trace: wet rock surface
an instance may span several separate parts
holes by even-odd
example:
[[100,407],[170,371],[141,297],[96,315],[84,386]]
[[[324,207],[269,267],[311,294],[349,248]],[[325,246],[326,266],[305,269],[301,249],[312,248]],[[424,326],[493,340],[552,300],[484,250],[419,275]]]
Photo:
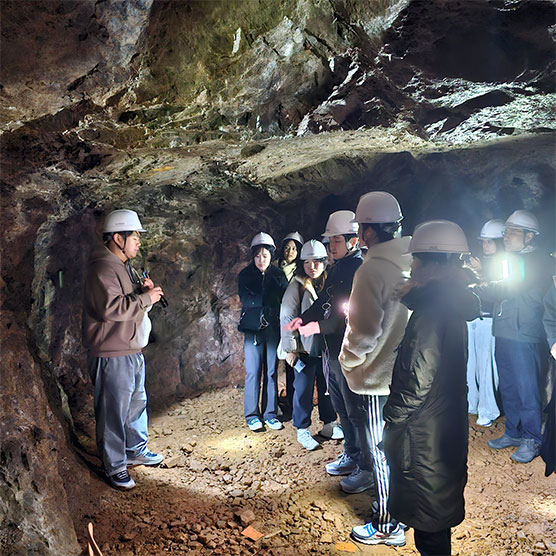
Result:
[[[176,554],[342,554],[336,547],[337,542],[349,542],[350,528],[367,520],[373,498],[368,492],[348,496],[339,490],[339,478],[326,475],[323,465],[340,454],[341,444],[320,438],[322,448],[309,453],[295,441],[295,430],[289,421],[283,431],[249,432],[241,415],[242,389],[225,389],[178,403],[151,419],[151,447],[165,454],[168,462],[178,456],[186,461],[183,466],[157,469],[138,467],[131,471],[139,486],[129,493],[116,492],[101,481],[94,480],[99,493],[99,504],[88,511],[87,519],[95,523],[95,536],[108,555],[129,553],[138,556],[169,553]],[[501,434],[504,423],[498,422],[490,430],[470,424],[469,482],[466,491],[466,520],[452,531],[453,553],[467,556],[531,554],[537,556],[554,553],[556,540],[553,500],[550,493],[556,488],[556,478],[544,478],[544,467],[539,458],[525,466],[510,461],[511,449],[495,453],[485,445],[488,440]],[[417,554],[410,530],[404,548],[358,545],[357,554]],[[260,540],[252,541],[241,533],[249,525],[264,535]],[[321,427],[315,411],[311,430],[315,435]],[[82,545],[85,519],[77,528]]]

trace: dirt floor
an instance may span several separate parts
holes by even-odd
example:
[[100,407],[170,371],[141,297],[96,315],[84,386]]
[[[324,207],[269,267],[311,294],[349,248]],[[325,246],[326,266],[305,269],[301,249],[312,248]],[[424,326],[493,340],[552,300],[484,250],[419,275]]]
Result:
[[[406,533],[407,543],[403,548],[356,545],[349,539],[350,527],[365,522],[372,500],[370,494],[346,495],[339,489],[339,479],[325,474],[324,464],[337,456],[343,447],[335,441],[322,441],[321,449],[308,453],[296,441],[291,421],[286,423],[284,430],[253,433],[246,428],[242,415],[242,389],[228,388],[178,403],[162,414],[151,418],[150,448],[166,454],[165,468],[136,467],[131,472],[139,486],[130,492],[119,492],[98,481],[98,505],[85,519],[94,522],[96,538],[105,556],[149,556],[165,554],[188,555],[205,554],[280,555],[329,554],[416,555],[411,529]],[[469,467],[469,480],[466,491],[466,520],[452,531],[453,554],[463,556],[538,556],[556,553],[556,476],[544,477],[544,464],[539,457],[527,466],[510,461],[511,449],[494,452],[486,446],[487,440],[502,434],[502,419],[489,429],[477,426],[471,416]],[[265,536],[254,542],[242,533],[248,525]],[[85,520],[79,528],[79,540],[85,549]],[[316,434],[321,426],[314,411],[312,431]]]

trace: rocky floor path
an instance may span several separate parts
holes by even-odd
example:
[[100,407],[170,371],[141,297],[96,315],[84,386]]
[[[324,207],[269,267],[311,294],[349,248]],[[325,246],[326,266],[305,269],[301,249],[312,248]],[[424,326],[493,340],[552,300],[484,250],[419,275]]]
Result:
[[[138,467],[131,471],[139,486],[131,492],[117,492],[98,479],[98,504],[88,514],[79,528],[81,544],[85,547],[86,520],[93,521],[97,540],[105,556],[205,555],[260,555],[293,556],[309,554],[416,555],[412,532],[408,530],[406,547],[400,548],[356,545],[349,540],[350,527],[365,520],[372,500],[369,494],[345,495],[339,488],[339,479],[328,476],[322,466],[341,452],[341,446],[334,441],[323,442],[320,450],[308,453],[297,444],[291,422],[286,423],[284,430],[252,433],[245,427],[242,415],[242,390],[230,388],[209,393],[174,405],[164,413],[151,418],[151,448],[166,454],[165,467],[153,469]],[[476,426],[471,418],[470,436],[469,481],[466,491],[467,518],[452,533],[454,556],[538,556],[556,553],[556,477],[544,478],[544,463],[538,458],[526,466],[510,461],[510,449],[495,453],[486,446],[487,440],[502,433],[503,423],[499,422],[489,429]],[[312,430],[315,434],[320,428],[315,411]],[[243,533],[250,533],[263,535],[255,541]]]

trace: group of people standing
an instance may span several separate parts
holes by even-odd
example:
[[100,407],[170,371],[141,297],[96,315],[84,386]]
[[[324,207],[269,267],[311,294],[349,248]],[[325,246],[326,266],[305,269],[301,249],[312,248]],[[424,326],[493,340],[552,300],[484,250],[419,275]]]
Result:
[[[262,231],[251,242],[253,261],[239,274],[239,291],[242,307],[239,329],[245,333],[245,418],[250,430],[279,429],[277,389],[277,357],[284,359],[291,378],[292,418],[300,445],[311,451],[320,445],[309,432],[314,388],[317,383],[319,415],[324,424],[320,436],[344,439],[344,452],[324,467],[330,475],[343,476],[340,486],[347,494],[374,490],[370,522],[352,528],[352,538],[360,543],[404,546],[407,526],[414,527],[416,545],[421,554],[451,554],[450,529],[464,520],[464,489],[467,477],[468,412],[478,412],[482,425],[487,425],[500,415],[494,398],[497,382],[494,361],[498,362],[501,398],[507,418],[505,435],[488,443],[494,450],[517,445],[514,461],[529,461],[539,454],[541,413],[539,387],[541,353],[546,340],[542,327],[543,297],[548,289],[548,267],[530,266],[528,255],[535,251],[531,242],[539,227],[530,228],[531,213],[517,211],[501,226],[488,222],[480,233],[485,257],[463,260],[470,252],[465,235],[457,224],[443,220],[428,221],[416,227],[412,238],[401,236],[402,211],[397,200],[388,192],[374,191],[362,196],[354,213],[343,209],[330,214],[321,242],[313,239],[304,243],[298,231],[285,237],[276,267],[271,262],[277,249],[273,238]],[[501,253],[512,254],[495,265],[490,240]],[[261,378],[263,383],[262,406],[258,406]],[[467,366],[468,341],[473,355]],[[472,384],[468,399],[467,380]]]
[[[549,473],[555,471],[556,401],[553,391],[548,418],[541,436],[541,379],[546,340],[556,360],[556,277],[550,280],[549,264],[534,246],[540,228],[533,214],[518,209],[505,221],[487,221],[480,233],[484,257],[463,261],[470,248],[459,225],[442,219],[418,224],[412,237],[401,236],[402,211],[397,200],[388,192],[374,191],[361,196],[355,213],[344,209],[330,214],[322,240],[305,241],[297,231],[284,238],[278,264],[271,264],[277,247],[269,234],[260,231],[251,242],[252,262],[239,274],[239,293],[242,305],[239,329],[244,333],[245,371],[244,416],[252,431],[284,428],[278,414],[277,357],[285,359],[292,417],[299,444],[311,451],[320,446],[310,433],[315,382],[323,437],[344,440],[344,451],[324,468],[330,475],[343,477],[339,486],[348,494],[374,490],[370,522],[352,528],[352,537],[360,543],[404,546],[407,526],[413,527],[416,546],[422,555],[451,554],[450,529],[464,519],[464,489],[467,478],[468,412],[479,412],[478,424],[488,426],[499,414],[495,396],[497,383],[506,421],[503,437],[488,441],[494,450],[516,447],[512,460],[527,464],[541,452]],[[134,210],[115,210],[106,217],[103,228],[103,243],[92,254],[84,284],[83,329],[94,393],[97,445],[110,484],[124,491],[136,487],[128,466],[160,464],[165,457],[148,449],[144,350],[150,333],[149,309],[165,297],[144,270],[141,277],[130,264],[138,254],[144,229]]]

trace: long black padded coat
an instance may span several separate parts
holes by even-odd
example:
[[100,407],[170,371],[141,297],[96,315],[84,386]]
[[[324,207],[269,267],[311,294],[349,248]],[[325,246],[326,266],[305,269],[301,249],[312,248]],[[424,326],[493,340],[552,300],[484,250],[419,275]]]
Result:
[[422,531],[437,532],[458,525],[464,518],[464,490],[467,479],[468,427],[466,372],[467,352],[467,321],[479,316],[480,304],[478,299],[466,286],[465,277],[461,269],[451,269],[439,280],[432,280],[422,286],[414,287],[400,299],[413,312],[400,345],[394,368],[390,394],[384,409],[385,428],[383,446],[390,468],[389,511],[394,518]]

